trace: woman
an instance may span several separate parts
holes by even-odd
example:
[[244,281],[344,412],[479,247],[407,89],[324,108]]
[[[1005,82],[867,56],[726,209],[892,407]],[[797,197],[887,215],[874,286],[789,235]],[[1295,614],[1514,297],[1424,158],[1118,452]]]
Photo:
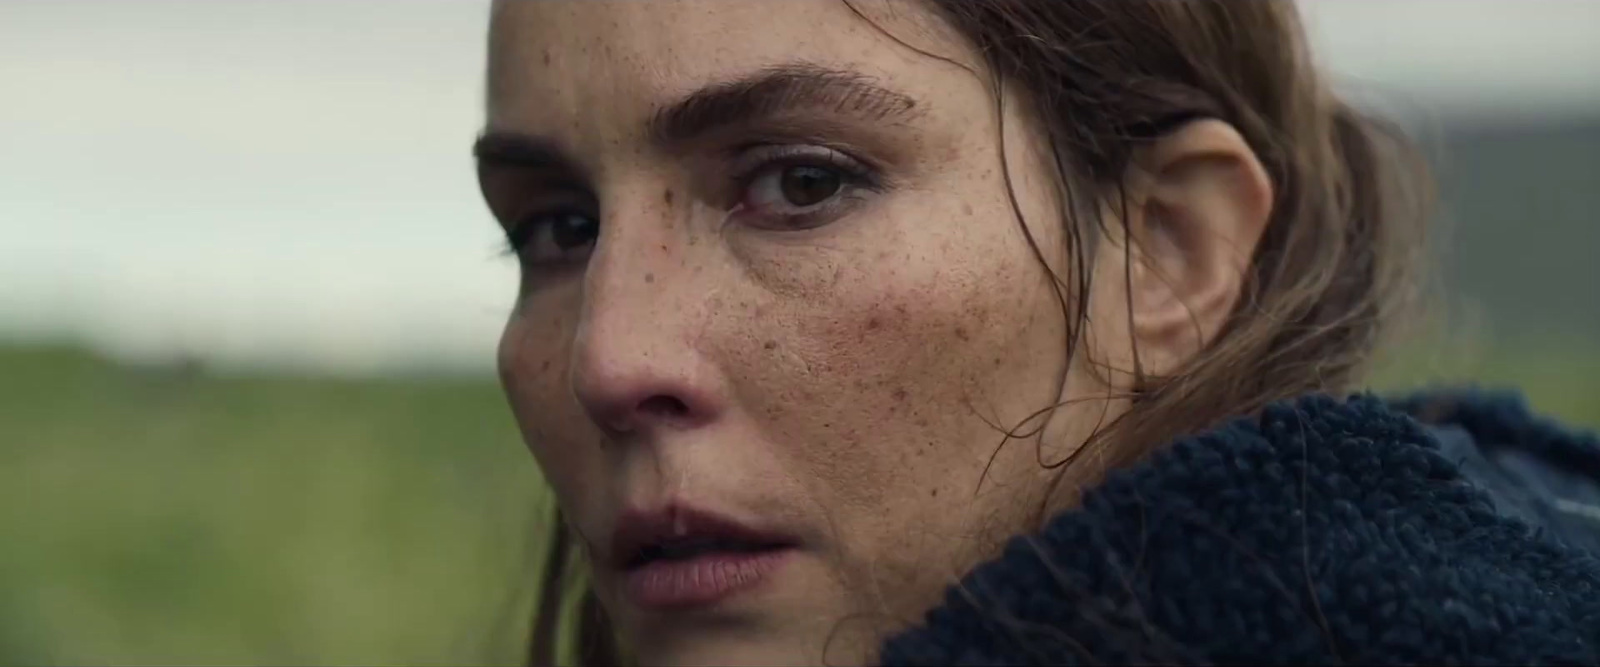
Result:
[[[525,440],[551,484],[563,517],[532,647],[534,662],[554,662],[565,610],[586,636],[579,661],[678,664],[1600,661],[1600,565],[1595,556],[1600,445],[1536,421],[1505,399],[1444,395],[1386,404],[1368,396],[1339,401],[1390,318],[1420,246],[1422,185],[1401,142],[1333,96],[1311,62],[1291,3],[838,0],[706,2],[498,2],[492,16],[486,129],[476,147],[482,191],[521,261],[521,291],[499,347],[502,380]],[[587,570],[580,610],[559,594],[578,569]],[[564,571],[570,545],[582,566]]]

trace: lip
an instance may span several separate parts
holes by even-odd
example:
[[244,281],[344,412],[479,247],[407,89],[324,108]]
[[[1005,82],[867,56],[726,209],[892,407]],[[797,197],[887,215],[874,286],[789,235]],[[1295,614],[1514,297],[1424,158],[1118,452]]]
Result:
[[[786,561],[799,544],[794,536],[746,525],[729,518],[675,503],[658,510],[625,512],[619,519],[611,544],[610,563],[624,578],[624,593],[636,604],[646,609],[678,609],[709,606],[765,582]],[[670,541],[690,539],[722,540],[762,546],[760,550],[709,551],[679,560],[658,559],[639,564],[637,557],[644,548]]]

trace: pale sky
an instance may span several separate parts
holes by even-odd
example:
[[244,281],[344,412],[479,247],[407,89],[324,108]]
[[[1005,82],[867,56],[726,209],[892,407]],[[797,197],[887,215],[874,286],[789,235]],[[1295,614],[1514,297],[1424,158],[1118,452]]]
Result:
[[[234,364],[293,362],[331,370],[358,372],[421,356],[443,363],[485,368],[514,288],[515,264],[497,255],[500,237],[479,202],[467,151],[480,119],[480,74],[487,1],[226,0],[156,1],[0,0],[0,337],[71,336],[121,356],[158,359],[182,352]],[[1313,0],[1304,3],[1319,55],[1336,73],[1398,107],[1436,116],[1506,112],[1532,116],[1600,112],[1600,1]]]

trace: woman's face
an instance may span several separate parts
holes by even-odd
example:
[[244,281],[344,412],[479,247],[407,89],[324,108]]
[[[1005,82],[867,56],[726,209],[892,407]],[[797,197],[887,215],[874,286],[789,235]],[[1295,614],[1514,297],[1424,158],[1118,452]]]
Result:
[[1055,186],[1016,101],[1006,104],[1004,141],[995,99],[970,50],[917,6],[858,4],[870,22],[839,1],[713,0],[708,2],[509,2],[498,5],[493,18],[487,129],[478,149],[483,190],[522,258],[522,291],[501,339],[498,367],[523,435],[591,556],[597,593],[638,655],[653,663],[785,664],[870,660],[879,633],[914,620],[963,571],[1034,515],[1049,477],[1038,458],[1058,459],[1108,415],[1105,401],[1074,403],[1053,417],[1044,450],[1031,438],[1000,444],[1029,414],[1075,396],[1104,393],[1088,372],[1067,371],[1067,334],[1060,303],[1011,206],[1006,173],[1032,236],[1054,269],[1063,270],[1063,232]]

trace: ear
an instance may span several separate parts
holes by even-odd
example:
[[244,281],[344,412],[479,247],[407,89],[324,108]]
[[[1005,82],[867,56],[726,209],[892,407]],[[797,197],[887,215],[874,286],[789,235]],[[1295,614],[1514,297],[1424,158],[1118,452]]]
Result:
[[1239,299],[1253,257],[1269,219],[1274,199],[1273,186],[1257,156],[1234,126],[1216,119],[1195,120],[1141,148],[1126,181],[1128,236],[1133,242],[1125,275],[1131,337],[1138,346],[1138,361],[1146,375],[1169,375],[1206,346],[1221,330]]

